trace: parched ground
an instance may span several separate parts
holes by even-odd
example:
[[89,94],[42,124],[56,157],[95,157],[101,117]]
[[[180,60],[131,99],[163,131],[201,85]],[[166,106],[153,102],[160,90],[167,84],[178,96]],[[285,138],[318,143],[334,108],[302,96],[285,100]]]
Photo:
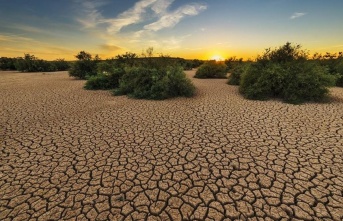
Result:
[[[24,73],[2,72],[0,76],[0,220],[236,220],[343,220],[343,88],[332,88],[332,103],[307,104],[296,106],[276,101],[248,101],[239,96],[238,87],[226,85],[224,80],[193,80],[198,90],[195,98],[180,98],[163,101],[136,100],[125,97],[114,97],[107,91],[83,91],[84,81],[70,79],[67,73]],[[186,72],[191,77],[195,72]]]

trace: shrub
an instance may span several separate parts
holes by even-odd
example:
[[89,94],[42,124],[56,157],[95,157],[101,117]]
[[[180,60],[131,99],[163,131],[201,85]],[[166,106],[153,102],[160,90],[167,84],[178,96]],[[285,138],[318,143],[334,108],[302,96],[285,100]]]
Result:
[[287,102],[296,104],[308,101],[318,101],[328,94],[328,90],[327,87],[335,85],[335,77],[329,74],[326,68],[316,63],[307,61],[307,56],[305,51],[300,50],[300,46],[293,46],[289,43],[286,43],[285,45],[273,51],[267,50],[262,56],[258,57],[257,62],[251,65],[241,77],[240,87],[240,91],[247,99],[254,99],[263,100],[275,97],[280,98]]
[[335,67],[336,75],[337,77],[336,86],[343,87],[343,57],[341,57],[337,63]]
[[226,78],[227,72],[227,68],[225,64],[221,62],[211,61],[210,61],[201,65],[196,72],[195,76],[193,77],[198,78]]
[[103,90],[110,89],[108,76],[107,76],[104,74],[97,74],[99,75],[90,76],[87,81],[84,87],[85,89],[90,90]]
[[119,88],[113,92],[116,95],[123,95],[127,94],[131,97],[141,99],[157,99],[155,100],[165,99],[178,96],[182,96],[189,97],[194,94],[195,88],[191,82],[186,76],[183,71],[183,68],[179,66],[173,66],[175,67],[161,68],[161,69],[142,67],[137,67],[127,68],[126,72],[123,76],[120,81]]
[[118,87],[120,78],[125,74],[125,71],[122,69],[113,69],[109,72],[105,73],[100,73],[96,75],[92,76],[89,77],[85,85],[85,89],[92,90],[105,90],[114,89]]
[[336,53],[332,54],[332,53],[327,52],[324,55],[316,53],[313,56],[311,62],[319,64],[324,67],[327,68],[328,72],[336,78],[336,86],[343,87],[343,52]]
[[100,59],[96,56],[93,60],[91,54],[88,53],[84,51],[81,51],[75,56],[78,60],[74,63],[69,71],[69,75],[80,79],[86,79],[86,78],[97,74],[97,64],[99,60]]
[[69,69],[70,68],[70,64],[66,61],[63,59],[57,59],[53,61],[52,60],[52,64],[55,66],[55,70],[58,71],[65,71]]
[[243,58],[237,58],[234,56],[232,57],[231,57],[225,60],[224,63],[226,64],[227,68],[228,71],[231,72],[238,66],[240,66],[243,62]]
[[0,70],[16,70],[15,64],[17,60],[16,58],[0,57]]
[[284,78],[284,70],[280,64],[274,63],[270,63],[266,65],[262,65],[258,63],[252,64],[242,76],[239,89],[242,94],[248,99],[261,100],[265,100],[272,97],[276,96],[277,97],[280,93],[280,87]]
[[229,77],[228,78],[228,82],[226,82],[230,85],[239,85],[240,83],[241,76],[247,71],[250,65],[251,64],[245,63],[241,63],[233,68]]
[[317,64],[311,64],[307,62],[302,62],[298,63],[294,63],[290,64],[289,68],[286,72],[285,80],[283,81],[284,85],[282,87],[282,97],[286,102],[298,104],[307,101],[319,101],[323,99],[329,92],[327,87],[334,86],[335,84],[335,77],[329,74],[326,68],[321,66]]
[[55,63],[53,62],[40,59],[39,59],[33,55],[27,54],[25,54],[25,56],[21,58],[17,58],[14,64],[16,70],[23,72],[49,72],[56,71],[57,69]]

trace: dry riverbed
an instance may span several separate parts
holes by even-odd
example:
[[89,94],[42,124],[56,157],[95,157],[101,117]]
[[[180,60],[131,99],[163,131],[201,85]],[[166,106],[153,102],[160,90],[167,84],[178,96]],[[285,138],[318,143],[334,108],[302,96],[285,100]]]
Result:
[[[211,80],[192,79],[197,88],[197,95],[193,98],[179,98],[161,101],[134,100],[123,96],[115,97],[106,91],[87,91],[83,89],[84,81],[69,78],[67,72],[51,73],[30,73],[0,72],[0,220],[190,220],[235,220],[257,220],[290,220],[343,220],[343,88],[331,88],[332,102],[319,104],[309,103],[297,106],[276,101],[252,101],[243,99],[236,86],[228,86],[225,79]],[[189,71],[186,75],[193,76],[195,71]]]

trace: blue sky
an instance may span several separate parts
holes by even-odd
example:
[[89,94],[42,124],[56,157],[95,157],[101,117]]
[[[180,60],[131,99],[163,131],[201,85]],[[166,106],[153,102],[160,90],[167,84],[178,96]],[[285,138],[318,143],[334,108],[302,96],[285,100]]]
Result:
[[216,55],[225,58],[232,56],[248,58],[253,58],[266,48],[280,46],[288,41],[300,44],[311,52],[334,52],[343,51],[343,0],[199,0],[54,0],[0,0],[0,56],[16,57],[29,53],[45,59],[52,60],[57,58],[74,59],[74,55],[81,50],[85,50],[93,54],[98,54],[103,58],[109,58],[128,51],[139,54],[148,47],[153,47],[155,52],[178,57],[208,59]]

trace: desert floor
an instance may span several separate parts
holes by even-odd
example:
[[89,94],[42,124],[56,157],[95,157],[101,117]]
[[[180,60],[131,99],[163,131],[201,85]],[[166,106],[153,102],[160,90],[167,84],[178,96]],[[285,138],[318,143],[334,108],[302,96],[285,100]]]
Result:
[[[331,88],[333,98],[330,103],[295,105],[286,104],[279,101],[251,101],[243,99],[236,86],[228,86],[225,80],[206,80],[192,79],[198,89],[195,98],[180,98],[161,101],[133,100],[123,96],[115,97],[106,91],[88,91],[83,89],[84,81],[69,78],[67,72],[51,73],[30,73],[0,72],[0,220],[205,220],[257,220],[343,220],[343,88]],[[189,71],[186,75],[193,76],[195,71]]]

